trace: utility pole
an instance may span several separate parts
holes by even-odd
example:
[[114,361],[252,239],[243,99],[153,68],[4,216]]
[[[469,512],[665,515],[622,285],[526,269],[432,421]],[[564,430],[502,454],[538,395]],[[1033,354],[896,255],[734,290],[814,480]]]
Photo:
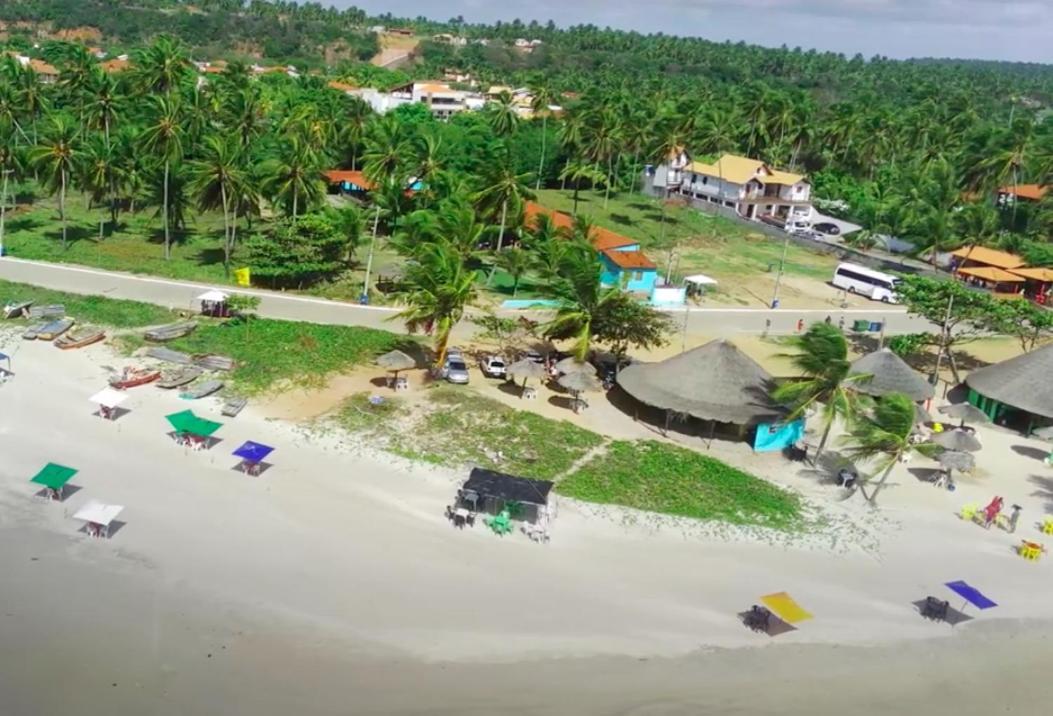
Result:
[[6,211],[7,195],[8,177],[14,170],[10,169],[3,170],[2,190],[0,190],[0,257],[4,256],[4,226]]
[[362,293],[360,297],[360,303],[364,304],[368,304],[369,298],[369,291],[371,271],[377,234],[381,208],[377,205],[373,224],[371,241],[367,261],[364,283]]
[[771,308],[774,309],[778,307],[778,299],[780,286],[784,271],[785,263],[788,251],[788,248],[790,237],[788,233],[784,240],[784,244],[774,288],[773,296],[771,304]]

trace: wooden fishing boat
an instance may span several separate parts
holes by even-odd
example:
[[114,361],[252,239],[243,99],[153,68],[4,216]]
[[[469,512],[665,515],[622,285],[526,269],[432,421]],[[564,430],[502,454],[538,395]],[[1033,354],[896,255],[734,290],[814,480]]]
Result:
[[29,307],[26,312],[29,318],[33,319],[60,318],[65,316],[65,307],[61,304],[51,304],[53,305],[35,306]]
[[27,340],[34,340],[38,338],[40,332],[49,324],[45,322],[43,323],[39,323],[28,328],[23,332],[22,337]]
[[118,375],[111,377],[109,382],[112,387],[118,389],[125,389],[140,386],[158,380],[161,375],[161,371],[156,369],[136,368],[127,367]]
[[184,368],[176,370],[170,373],[163,375],[157,384],[157,388],[168,389],[172,389],[184,386],[196,379],[203,373],[202,369],[193,366],[189,366]]
[[42,328],[37,334],[37,339],[42,340],[51,341],[57,338],[74,326],[74,319],[63,318],[49,323]]
[[215,380],[207,380],[193,386],[188,390],[180,394],[181,398],[190,400],[194,400],[206,397],[222,389],[224,385],[223,381]]
[[192,364],[193,360],[189,354],[183,353],[166,348],[157,346],[148,348],[145,356],[166,362],[182,365],[188,365]]
[[193,332],[197,326],[196,322],[188,321],[178,323],[170,324],[147,330],[144,335],[145,339],[154,342],[165,342],[186,336]]
[[3,311],[3,317],[6,319],[12,319],[19,318],[26,314],[33,303],[33,301],[24,301],[22,302],[13,302],[5,304]]
[[65,335],[55,339],[54,345],[59,348],[65,350],[84,347],[100,341],[105,338],[105,332],[100,329],[88,327],[83,327],[71,331]]
[[247,404],[247,399],[238,397],[233,397],[226,400],[221,410],[221,415],[228,417],[235,417],[244,409]]
[[198,366],[208,370],[221,371],[229,371],[233,369],[235,365],[235,361],[231,358],[225,356],[210,354],[193,355],[193,363]]

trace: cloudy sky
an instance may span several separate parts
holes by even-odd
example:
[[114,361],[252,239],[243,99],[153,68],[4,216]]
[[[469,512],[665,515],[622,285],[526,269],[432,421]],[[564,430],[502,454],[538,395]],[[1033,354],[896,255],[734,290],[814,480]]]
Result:
[[462,14],[467,21],[553,20],[560,25],[584,23],[641,31],[700,36],[714,41],[739,40],[770,46],[787,45],[869,55],[882,54],[896,58],[937,56],[1053,62],[1053,0],[329,0],[338,6],[356,5],[373,14],[389,12],[402,17],[422,15],[442,20]]

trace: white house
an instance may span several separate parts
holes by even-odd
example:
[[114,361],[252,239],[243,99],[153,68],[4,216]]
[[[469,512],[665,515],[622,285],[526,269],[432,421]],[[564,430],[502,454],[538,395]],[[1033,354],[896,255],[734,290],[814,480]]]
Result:
[[725,154],[712,164],[689,160],[680,170],[675,168],[683,159],[677,156],[677,162],[657,168],[668,170],[671,190],[679,177],[679,193],[697,199],[731,208],[744,218],[763,221],[783,227],[810,225],[813,215],[810,184],[805,176],[775,169],[761,161],[734,155]]
[[412,101],[426,104],[437,119],[447,119],[454,114],[464,111],[468,108],[466,101],[468,93],[453,89],[445,83],[431,82],[419,82],[413,84],[411,95]]

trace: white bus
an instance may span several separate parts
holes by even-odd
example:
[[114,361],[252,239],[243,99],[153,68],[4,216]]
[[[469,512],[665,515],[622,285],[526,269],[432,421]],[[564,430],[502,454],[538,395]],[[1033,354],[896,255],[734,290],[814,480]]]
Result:
[[843,263],[838,265],[832,282],[835,287],[846,290],[851,293],[859,294],[874,300],[879,300],[886,303],[896,303],[896,285],[900,280],[892,275],[876,271],[860,265],[849,263]]

